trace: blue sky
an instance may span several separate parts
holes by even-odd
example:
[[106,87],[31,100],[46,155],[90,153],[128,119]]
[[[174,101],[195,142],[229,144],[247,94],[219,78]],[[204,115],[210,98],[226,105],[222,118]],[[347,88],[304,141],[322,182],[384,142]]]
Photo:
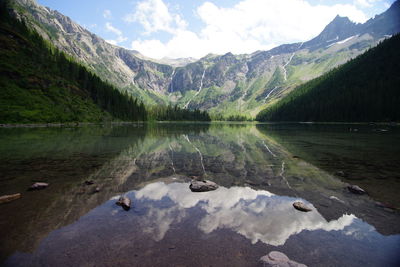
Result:
[[249,53],[259,50],[266,50],[283,43],[306,41],[317,35],[336,15],[347,16],[352,20],[360,23],[384,11],[392,4],[395,0],[355,0],[351,1],[315,0],[164,0],[70,0],[66,1],[54,0],[36,0],[40,4],[54,9],[70,17],[75,21],[113,44],[127,48],[137,50],[146,56],[156,58],[202,57],[209,53],[221,54],[231,52],[236,54]]

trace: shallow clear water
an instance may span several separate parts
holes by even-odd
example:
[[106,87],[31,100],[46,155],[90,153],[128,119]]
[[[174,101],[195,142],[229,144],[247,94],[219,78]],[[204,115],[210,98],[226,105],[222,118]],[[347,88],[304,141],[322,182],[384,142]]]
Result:
[[[24,128],[0,129],[0,195],[21,192],[23,198],[0,206],[0,241],[1,263],[5,266],[206,266],[257,266],[260,257],[274,250],[284,252],[290,259],[312,266],[394,266],[400,264],[400,216],[398,208],[400,197],[395,193],[399,190],[400,132],[395,126],[381,132],[379,126],[358,126],[356,133],[347,125],[185,124],[164,123],[155,125],[95,126],[76,128]],[[194,193],[189,190],[189,185],[192,175],[219,183],[220,188],[213,192]],[[132,201],[132,209],[126,212],[114,203],[120,194],[126,194]],[[362,196],[351,194],[346,188],[346,182],[358,184],[370,194]],[[49,188],[39,191],[25,191],[36,180],[50,183]],[[306,213],[295,210],[291,204],[299,199],[314,210]],[[85,180],[93,180],[95,185],[85,185]],[[93,192],[96,187],[101,188],[99,193]]]

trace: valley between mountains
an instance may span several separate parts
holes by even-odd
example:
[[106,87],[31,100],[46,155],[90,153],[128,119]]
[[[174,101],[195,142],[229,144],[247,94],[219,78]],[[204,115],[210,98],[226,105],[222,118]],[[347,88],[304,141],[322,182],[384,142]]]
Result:
[[292,44],[284,44],[267,51],[256,51],[250,54],[235,55],[231,53],[220,55],[210,54],[198,60],[184,59],[158,61],[147,58],[136,51],[130,50],[110,44],[98,36],[92,33],[59,12],[42,6],[31,0],[14,0],[10,11],[14,17],[24,21],[44,38],[59,49],[77,60],[102,79],[109,82],[123,93],[142,101],[147,106],[176,106],[189,109],[207,110],[214,120],[229,118],[254,119],[259,112],[275,104],[298,86],[331,70],[354,58],[400,31],[400,1],[395,1],[388,10],[362,24],[357,24],[344,17],[338,16],[324,28],[320,34],[311,40]]

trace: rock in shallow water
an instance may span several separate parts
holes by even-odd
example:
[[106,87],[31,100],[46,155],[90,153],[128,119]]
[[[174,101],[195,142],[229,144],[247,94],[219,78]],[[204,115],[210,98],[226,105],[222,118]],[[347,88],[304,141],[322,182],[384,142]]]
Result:
[[215,190],[218,188],[218,185],[215,183],[211,181],[205,180],[206,181],[201,181],[193,180],[190,185],[189,187],[192,192],[205,192]]
[[306,206],[304,203],[297,201],[298,202],[294,202],[293,205],[294,208],[300,211],[307,212],[312,211],[312,209]]
[[125,196],[121,196],[123,197],[120,197],[118,201],[115,203],[120,206],[126,211],[128,211],[130,209],[131,205],[131,200],[127,197]]
[[366,194],[366,191],[359,187],[360,186],[354,185],[348,185],[347,187],[349,191],[355,194]]
[[335,172],[336,177],[337,176],[344,177],[347,175],[342,171],[339,171]]
[[274,266],[275,267],[308,267],[305,265],[291,260],[283,253],[277,251],[273,251],[268,254],[260,258],[260,262],[266,267]]
[[20,198],[21,196],[21,194],[19,193],[15,194],[9,195],[0,196],[0,204],[5,203],[7,203],[15,200]]
[[28,191],[29,190],[38,190],[47,188],[49,184],[47,183],[41,182],[37,182],[33,184],[29,187]]

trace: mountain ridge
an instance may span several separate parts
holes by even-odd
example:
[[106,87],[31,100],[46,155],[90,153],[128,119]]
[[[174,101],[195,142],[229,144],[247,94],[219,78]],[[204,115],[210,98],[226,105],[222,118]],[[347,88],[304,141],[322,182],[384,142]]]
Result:
[[[66,52],[80,58],[97,74],[116,85],[123,91],[132,95],[151,105],[159,105],[176,104],[182,107],[206,109],[216,114],[223,112],[225,115],[244,114],[254,116],[262,109],[284,96],[300,84],[318,76],[362,53],[368,48],[377,44],[385,36],[400,31],[399,18],[399,1],[395,2],[388,10],[363,24],[355,24],[347,18],[338,16],[316,37],[303,43],[284,44],[267,51],[257,51],[251,54],[237,55],[230,53],[223,55],[208,55],[194,62],[181,66],[172,66],[145,59],[138,52],[114,46],[86,30],[69,19],[63,18],[61,14],[36,4],[32,7],[34,0],[14,0],[23,10],[25,4],[25,11],[18,11],[32,20],[39,20],[40,26],[36,25],[49,39]],[[279,86],[272,86],[270,81],[276,72],[281,72],[283,75],[278,82]],[[61,28],[69,29],[73,32],[68,35]],[[52,34],[59,36],[58,40],[51,39]]]
[[130,121],[146,120],[147,113],[143,105],[123,94],[111,85],[103,81],[96,75],[88,71],[86,67],[79,64],[72,58],[54,47],[51,43],[47,42],[35,31],[28,27],[23,20],[20,21],[10,16],[7,10],[7,2],[0,2],[0,89],[0,104],[1,108],[0,123],[25,123],[76,122],[92,122],[109,121],[115,119]]
[[257,114],[257,120],[262,121],[308,121],[339,122],[381,122],[400,121],[400,115],[398,105],[400,98],[400,79],[398,73],[400,66],[400,54],[398,48],[400,44],[400,33],[383,41],[375,47],[343,65],[301,85],[275,104]]

